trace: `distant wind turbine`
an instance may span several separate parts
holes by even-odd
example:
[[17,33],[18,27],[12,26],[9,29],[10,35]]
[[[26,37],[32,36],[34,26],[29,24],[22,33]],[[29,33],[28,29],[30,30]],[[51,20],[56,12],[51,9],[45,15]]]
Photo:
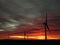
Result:
[[48,26],[47,15],[47,10],[46,13],[46,19],[44,23],[43,23],[45,31],[45,40],[47,40],[47,28],[50,33],[50,30]]
[[27,36],[27,31],[24,31],[24,39],[25,41],[28,37]]

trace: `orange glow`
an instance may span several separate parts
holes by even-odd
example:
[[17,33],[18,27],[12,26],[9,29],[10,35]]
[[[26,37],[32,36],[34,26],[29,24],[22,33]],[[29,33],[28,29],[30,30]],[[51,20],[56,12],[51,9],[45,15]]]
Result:
[[[10,38],[14,38],[18,39],[23,38],[24,39],[24,36],[9,36]],[[37,38],[33,36],[29,36],[28,39],[30,38],[35,39]],[[26,39],[28,37],[26,36],[25,36]]]
[[[56,39],[56,40],[60,38],[51,37],[49,35],[47,39],[49,40]],[[38,36],[38,39],[42,40],[40,39],[45,39],[45,36]]]
[[45,36],[38,36],[37,39],[41,39],[39,40],[44,39],[45,39]]
[[[40,32],[29,34],[28,33],[25,37],[26,40],[28,35],[28,40],[45,40],[44,32],[42,32],[38,31]],[[16,40],[14,39],[19,40],[24,40],[24,35],[22,34],[15,34],[11,35],[13,34],[9,35],[9,38],[7,34],[3,36],[3,35],[0,34],[1,35],[0,40],[5,39],[12,39]],[[47,36],[47,40],[60,40],[60,38],[59,34],[57,34],[50,32],[52,33],[47,33],[48,35]]]
[[24,38],[24,36],[9,36],[9,38]]
[[[43,40],[45,39],[45,36],[29,36],[28,39],[32,39]],[[20,38],[24,39],[24,36],[9,36],[9,38],[13,39],[11,38],[16,39],[22,39]],[[53,39],[60,39],[58,38],[48,36],[48,40]],[[26,35],[25,38],[27,38]]]

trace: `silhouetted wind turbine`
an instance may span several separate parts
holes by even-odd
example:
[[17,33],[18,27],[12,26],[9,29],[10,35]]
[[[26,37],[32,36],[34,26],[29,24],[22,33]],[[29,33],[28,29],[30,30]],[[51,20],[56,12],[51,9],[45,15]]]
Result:
[[46,19],[44,23],[43,23],[45,31],[45,40],[47,40],[47,28],[50,33],[50,31],[48,26],[47,15],[47,10],[46,12]]
[[40,30],[36,28],[32,28],[32,29],[27,30],[29,31],[24,31],[24,40],[28,40],[28,35],[27,34],[31,31],[36,30]]
[[27,35],[27,31],[24,31],[24,40],[28,39]]

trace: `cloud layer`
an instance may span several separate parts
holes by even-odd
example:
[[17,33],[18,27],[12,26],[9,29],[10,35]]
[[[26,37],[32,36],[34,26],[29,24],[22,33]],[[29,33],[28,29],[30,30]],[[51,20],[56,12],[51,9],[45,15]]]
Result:
[[[50,25],[54,25],[55,26],[60,27],[60,23],[59,25],[60,21],[59,22],[60,18],[60,12],[59,14],[60,10],[60,0],[0,0],[0,16],[1,20],[0,18],[0,23],[7,22],[3,24],[5,24],[8,22],[10,24],[12,24],[16,26],[16,24],[18,25],[27,24],[32,25],[30,24],[35,24],[42,23],[45,18],[45,11],[48,11],[48,17],[49,21],[48,21]],[[59,29],[60,30],[59,28],[56,28],[56,30]],[[44,12],[44,16],[43,14]],[[13,24],[14,22],[15,24]],[[39,19],[40,19],[40,20],[39,21]],[[4,21],[1,21],[2,20]],[[6,20],[6,21],[5,22],[5,20]],[[12,22],[12,20],[13,20],[13,21]],[[10,23],[11,22],[13,23]],[[3,25],[3,26],[4,26],[5,25]]]

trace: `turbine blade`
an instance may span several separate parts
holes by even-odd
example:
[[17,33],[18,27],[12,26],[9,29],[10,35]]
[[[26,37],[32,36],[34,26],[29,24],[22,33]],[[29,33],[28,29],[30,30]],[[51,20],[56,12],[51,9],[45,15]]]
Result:
[[48,26],[49,25],[46,25],[49,32],[51,32]]

